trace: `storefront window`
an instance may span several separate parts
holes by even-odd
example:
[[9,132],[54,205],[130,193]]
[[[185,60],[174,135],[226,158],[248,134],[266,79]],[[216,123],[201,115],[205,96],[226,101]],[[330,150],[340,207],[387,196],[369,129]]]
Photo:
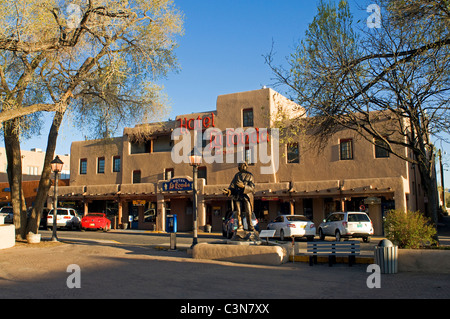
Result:
[[144,213],[144,222],[148,222],[155,223],[156,221],[157,213],[157,209],[156,202],[151,202],[148,204],[148,208]]

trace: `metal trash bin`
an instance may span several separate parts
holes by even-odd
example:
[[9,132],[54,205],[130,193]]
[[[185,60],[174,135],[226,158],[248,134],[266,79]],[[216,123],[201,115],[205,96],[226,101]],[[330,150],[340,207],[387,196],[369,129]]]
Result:
[[375,247],[375,253],[374,251],[375,259],[375,263],[380,266],[380,270],[382,274],[394,274],[398,272],[398,246],[393,245],[393,243],[387,239],[383,239],[383,240],[379,242],[378,246]]

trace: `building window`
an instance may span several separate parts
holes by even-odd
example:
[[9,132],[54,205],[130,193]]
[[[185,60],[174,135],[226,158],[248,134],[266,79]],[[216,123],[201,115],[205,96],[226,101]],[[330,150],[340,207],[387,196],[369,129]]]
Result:
[[141,143],[131,143],[130,155],[131,154],[137,154],[150,153],[151,151],[151,142],[149,139],[149,141]]
[[28,166],[28,175],[39,175],[38,172],[39,168],[34,166]]
[[251,147],[246,147],[245,150],[245,162],[249,165],[254,165],[256,162],[255,149],[257,148]]
[[114,156],[113,159],[113,172],[120,172],[121,168],[121,160],[120,156]]
[[291,144],[287,144],[287,163],[299,163],[299,148],[298,143],[289,143]]
[[97,173],[100,174],[104,174],[105,170],[105,158],[103,157],[99,157],[97,160]]
[[174,176],[174,169],[172,168],[168,168],[164,170],[164,178],[165,180],[169,180],[173,178]]
[[340,140],[340,159],[343,160],[349,160],[353,159],[353,158],[352,139],[344,139]]
[[387,158],[389,157],[388,144],[384,141],[380,139],[376,139],[375,142],[375,157],[378,158]]
[[203,166],[204,167],[198,167],[198,173],[197,177],[200,178],[206,179],[205,180],[205,184],[208,184],[206,183],[207,179],[207,168]]
[[85,159],[80,159],[80,174],[87,174],[87,159],[83,158]]
[[135,170],[134,169],[132,178],[133,180],[133,184],[136,184],[141,183],[141,171],[139,170]]
[[156,137],[156,138],[153,142],[153,152],[169,152],[172,150],[173,144],[173,140],[171,139],[171,135],[163,135]]
[[243,127],[251,127],[254,125],[253,116],[253,109],[251,108],[247,109],[245,109],[242,111],[243,119]]

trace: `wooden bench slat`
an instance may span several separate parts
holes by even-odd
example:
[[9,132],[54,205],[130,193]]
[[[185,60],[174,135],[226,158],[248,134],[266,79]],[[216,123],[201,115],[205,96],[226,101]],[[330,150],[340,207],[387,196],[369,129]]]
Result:
[[317,264],[317,255],[328,255],[329,261],[329,266],[336,262],[335,255],[347,255],[349,260],[349,267],[355,262],[355,256],[360,254],[360,247],[359,242],[355,241],[348,241],[346,242],[325,242],[307,243],[307,253],[311,254],[310,259],[310,265],[312,266],[313,262]]

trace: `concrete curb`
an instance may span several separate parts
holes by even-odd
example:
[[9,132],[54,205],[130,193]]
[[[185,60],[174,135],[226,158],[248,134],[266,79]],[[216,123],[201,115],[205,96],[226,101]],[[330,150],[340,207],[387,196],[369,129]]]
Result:
[[432,249],[398,249],[398,270],[402,272],[410,271],[413,272],[442,273],[450,273],[450,250]]
[[216,244],[200,243],[195,246],[192,251],[192,257],[195,259],[201,259],[216,260],[250,264],[271,265],[280,265],[288,261],[288,256],[285,249],[278,245],[238,245]]
[[[355,259],[355,263],[358,264],[373,264],[375,263],[374,258],[375,257],[363,256],[356,256]],[[289,257],[289,261],[300,262],[304,262],[309,263],[309,255],[296,255],[294,256],[290,255]],[[348,257],[338,256],[336,258],[336,263],[347,263],[348,265]],[[320,263],[328,263],[328,257],[326,256],[317,256],[317,262]]]
[[9,248],[15,246],[15,229],[14,225],[0,225],[0,249],[4,249]]

